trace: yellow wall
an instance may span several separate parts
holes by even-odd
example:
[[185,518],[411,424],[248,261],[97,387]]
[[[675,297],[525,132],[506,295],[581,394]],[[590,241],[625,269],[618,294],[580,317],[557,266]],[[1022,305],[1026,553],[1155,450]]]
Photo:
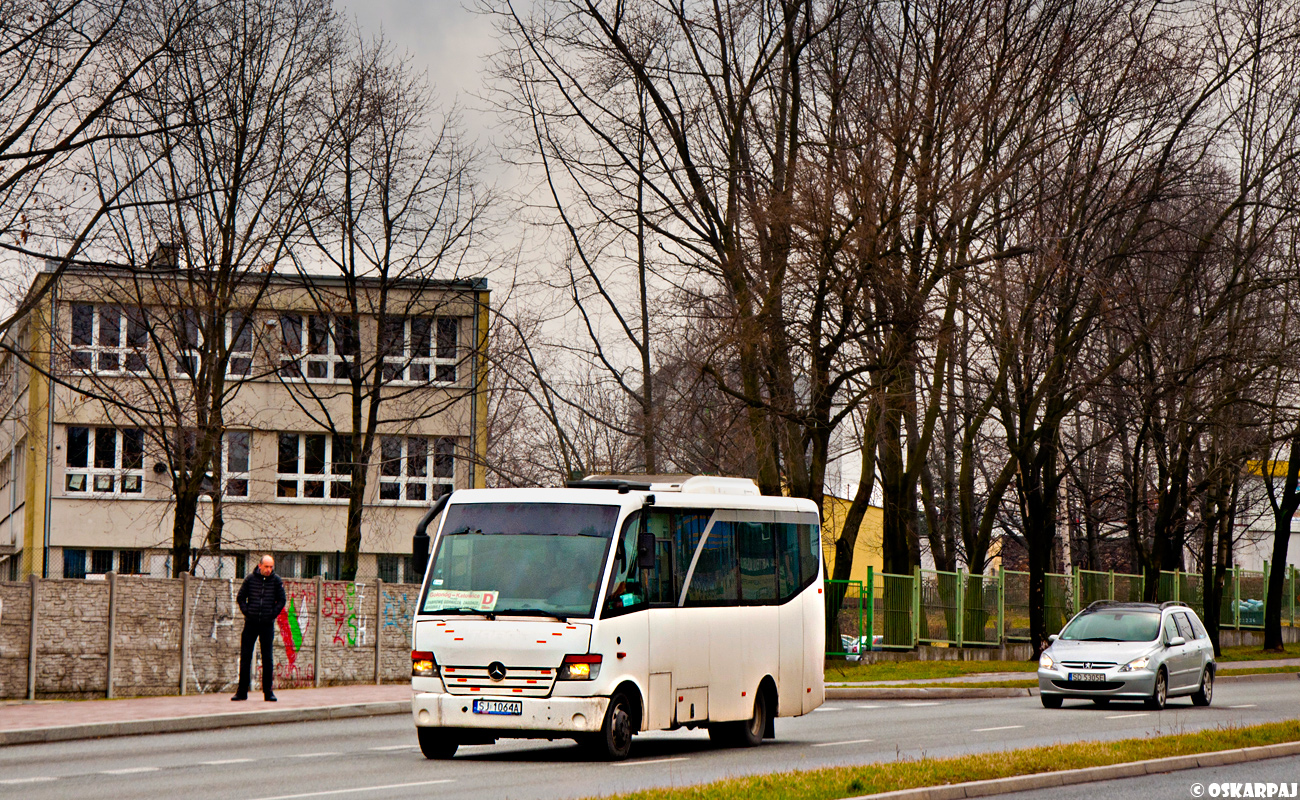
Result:
[[[866,580],[868,566],[878,572],[883,569],[883,512],[881,508],[870,505],[862,522],[856,544],[851,575],[852,580]],[[827,495],[823,505],[822,538],[828,577],[833,569],[835,560],[834,544],[841,532],[851,501]]]

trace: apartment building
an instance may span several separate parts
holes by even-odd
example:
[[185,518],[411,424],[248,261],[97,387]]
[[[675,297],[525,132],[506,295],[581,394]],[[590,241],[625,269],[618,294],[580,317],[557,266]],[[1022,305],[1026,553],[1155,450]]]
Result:
[[264,273],[229,291],[214,323],[211,287],[194,284],[209,277],[164,264],[148,271],[70,266],[37,274],[0,360],[0,580],[34,574],[75,579],[109,572],[170,575],[177,465],[198,414],[213,407],[213,377],[202,368],[203,338],[223,330],[219,452],[206,467],[191,543],[200,576],[242,577],[261,553],[274,552],[282,575],[336,577],[345,545],[352,466],[346,456],[374,397],[379,399],[373,453],[367,464],[358,575],[393,581],[412,580],[409,556],[413,528],[434,498],[452,489],[484,485],[486,407],[481,354],[486,341],[488,290],[485,280],[386,281]]

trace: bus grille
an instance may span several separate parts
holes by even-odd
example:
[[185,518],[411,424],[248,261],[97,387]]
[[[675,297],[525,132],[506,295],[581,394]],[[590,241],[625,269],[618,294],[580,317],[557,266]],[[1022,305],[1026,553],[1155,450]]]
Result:
[[491,678],[487,667],[443,666],[441,671],[444,684],[448,693],[455,695],[484,695],[544,697],[549,695],[556,677],[556,669],[508,667],[504,678],[498,681]]

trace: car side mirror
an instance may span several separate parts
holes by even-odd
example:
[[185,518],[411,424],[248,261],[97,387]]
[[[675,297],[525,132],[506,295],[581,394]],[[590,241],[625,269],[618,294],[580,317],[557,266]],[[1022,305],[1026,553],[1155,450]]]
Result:
[[1175,636],[1168,641],[1167,646],[1172,647],[1180,646],[1186,644],[1186,638],[1179,636]]
[[1056,634],[1050,634],[1048,637],[1049,642],[1054,642],[1058,640],[1060,635]]
[[638,540],[638,545],[637,564],[639,569],[646,570],[653,570],[656,562],[655,553],[655,548],[656,538],[653,532],[647,531],[640,534]]

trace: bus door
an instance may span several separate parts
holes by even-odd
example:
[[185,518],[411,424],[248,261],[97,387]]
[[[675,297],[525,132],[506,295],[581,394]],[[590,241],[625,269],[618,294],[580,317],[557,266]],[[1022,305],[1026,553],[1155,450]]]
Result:
[[649,593],[649,671],[648,728],[667,728],[675,721],[681,724],[707,720],[710,655],[710,631],[709,616],[704,609],[687,609],[679,607],[683,596],[684,580],[697,546],[708,524],[709,512],[654,509],[647,513],[646,530],[655,535],[656,561],[654,569],[645,571],[643,582]]

